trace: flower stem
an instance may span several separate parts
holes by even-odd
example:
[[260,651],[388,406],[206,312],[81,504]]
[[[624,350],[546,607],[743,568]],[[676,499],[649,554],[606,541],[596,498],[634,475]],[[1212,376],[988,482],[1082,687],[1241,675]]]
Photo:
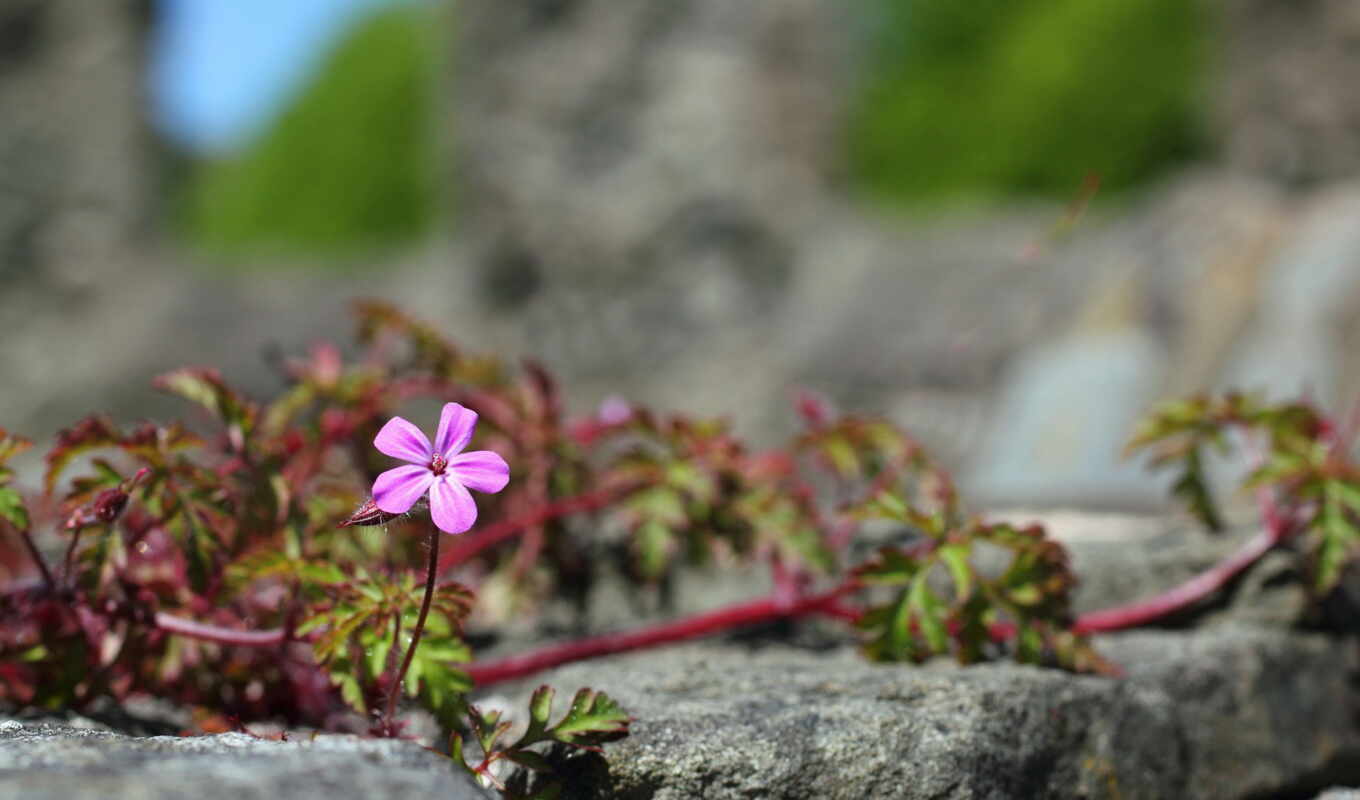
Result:
[[839,618],[845,612],[838,599],[858,588],[858,581],[852,579],[825,593],[805,597],[789,603],[773,595],[667,623],[620,633],[602,635],[564,643],[494,661],[470,664],[464,670],[479,687],[528,676],[542,670],[577,661],[691,639],[750,624],[822,614]]
[[62,574],[64,581],[69,581],[74,557],[83,529],[82,527],[78,527],[71,533],[71,539],[66,550],[63,560]]
[[397,700],[401,693],[404,680],[420,641],[431,604],[438,573],[439,550],[441,535],[441,530],[431,524],[430,549],[425,592],[409,646],[388,696],[385,718],[385,727],[392,732]]
[[15,528],[26,547],[31,558],[41,574],[44,583],[50,591],[57,585],[47,564],[32,538],[29,529],[19,529]]

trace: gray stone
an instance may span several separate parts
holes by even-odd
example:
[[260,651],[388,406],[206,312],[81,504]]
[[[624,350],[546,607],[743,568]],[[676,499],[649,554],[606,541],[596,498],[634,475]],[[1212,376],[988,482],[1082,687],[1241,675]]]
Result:
[[1360,728],[1355,725],[1360,699],[1355,682],[1359,662],[1354,641],[1266,628],[1227,625],[1189,633],[1135,631],[1099,639],[1101,651],[1128,669],[1129,681],[1160,690],[1177,719],[1177,733],[1185,752],[1185,797],[1240,797],[1279,794],[1360,779]]
[[1360,380],[1354,359],[1346,356],[1354,347],[1355,331],[1351,322],[1360,304],[1360,189],[1349,183],[1317,195],[1302,208],[1300,220],[1274,256],[1261,291],[1260,305],[1255,320],[1235,349],[1233,359],[1221,382],[1258,390],[1267,389],[1274,398],[1293,399],[1306,392],[1328,409],[1346,409]]
[[130,243],[148,221],[151,187],[150,139],[143,113],[145,19],[134,0],[118,0],[92,5],[74,0],[0,0],[0,106],[6,110],[0,121],[0,280],[40,274],[63,290],[87,289],[111,254]]
[[966,483],[991,502],[1086,503],[1109,505],[1154,505],[1164,498],[1163,482],[1150,477],[1139,465],[1120,458],[1128,433],[1155,398],[1154,388],[1160,384],[1165,359],[1153,339],[1138,329],[1132,328],[1070,339],[1024,356],[1004,381],[999,401],[1002,412],[983,448],[979,467]]
[[1125,679],[1072,676],[1062,672],[1004,664],[973,667],[870,665],[848,651],[821,655],[774,649],[752,652],[712,645],[688,646],[566,667],[542,679],[564,689],[586,684],[614,695],[636,718],[631,736],[580,762],[574,797],[680,798],[854,798],[1022,797],[1217,798],[1244,797],[1355,780],[1360,737],[1352,720],[1358,693],[1350,684],[1356,665],[1352,645],[1322,637],[1252,628],[1222,628],[1200,633],[1148,632],[1103,638],[1099,645],[1129,670]]
[[1217,49],[1215,90],[1212,97],[1226,160],[1236,167],[1288,182],[1323,181],[1360,172],[1360,107],[1354,102],[1354,87],[1360,79],[1360,56],[1353,44],[1360,33],[1360,9],[1350,0],[1312,0],[1308,2],[1280,2],[1276,0],[1213,0],[1215,16],[1221,36]]
[[415,797],[466,800],[489,797],[446,760],[411,742],[329,735],[289,742],[266,740],[236,733],[197,737],[129,737],[107,730],[54,724],[0,720],[0,797],[22,797],[34,800],[174,800],[191,797],[201,800],[367,800],[380,797]]
[[658,367],[703,344],[723,345],[710,331],[769,316],[789,290],[798,261],[793,234],[820,210],[836,157],[850,28],[834,2],[807,0],[772,5],[727,3],[722,0],[651,0],[623,5],[600,0],[536,3],[508,13],[502,3],[476,1],[460,3],[453,96],[460,218],[487,301],[517,312],[553,362],[585,374],[620,374],[642,364]]

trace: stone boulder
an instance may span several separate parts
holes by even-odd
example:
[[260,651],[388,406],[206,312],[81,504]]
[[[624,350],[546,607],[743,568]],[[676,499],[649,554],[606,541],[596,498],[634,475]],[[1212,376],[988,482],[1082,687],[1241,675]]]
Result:
[[567,760],[576,767],[572,798],[817,798],[822,799],[980,797],[1225,798],[1311,791],[1360,778],[1360,734],[1353,721],[1360,695],[1352,684],[1357,663],[1353,644],[1320,636],[1249,627],[1225,626],[1202,632],[1142,632],[1102,638],[1098,646],[1128,671],[1126,679],[1075,676],[1051,670],[1005,664],[972,667],[871,665],[849,651],[820,654],[777,648],[754,652],[708,643],[569,666],[543,678],[557,687],[593,686],[615,696],[636,718],[631,736],[597,755]]
[[288,742],[266,740],[238,733],[196,737],[131,737],[97,727],[10,720],[0,721],[0,796],[39,800],[104,800],[111,797],[132,800],[169,800],[191,796],[200,800],[365,800],[381,797],[413,797],[468,800],[490,797],[444,759],[410,742],[329,735]]

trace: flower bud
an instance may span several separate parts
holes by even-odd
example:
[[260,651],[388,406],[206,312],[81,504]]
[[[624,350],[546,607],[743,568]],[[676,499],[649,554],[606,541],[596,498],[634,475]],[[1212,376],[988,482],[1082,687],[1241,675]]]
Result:
[[339,527],[366,526],[375,526],[385,524],[403,515],[382,511],[371,498],[364,503],[347,519],[339,523]]

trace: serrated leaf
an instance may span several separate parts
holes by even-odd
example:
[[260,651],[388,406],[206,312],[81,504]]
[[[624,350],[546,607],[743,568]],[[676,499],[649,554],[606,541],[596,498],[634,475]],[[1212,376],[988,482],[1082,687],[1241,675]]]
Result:
[[860,471],[859,459],[853,446],[843,438],[837,437],[828,437],[822,444],[822,452],[835,471],[843,477],[852,477],[858,475]]
[[11,458],[29,449],[33,445],[30,440],[9,433],[4,428],[0,428],[0,465]]
[[554,768],[542,755],[530,750],[510,749],[503,752],[505,758],[519,765],[537,772],[550,772]]
[[627,713],[609,695],[583,687],[575,695],[567,715],[548,731],[555,741],[577,746],[592,746],[626,736],[631,720]]
[[389,626],[384,626],[383,631],[375,636],[370,637],[370,641],[365,642],[365,665],[367,669],[367,675],[371,678],[376,678],[384,673],[390,660],[403,658],[401,651],[394,652],[394,646],[395,630]]
[[909,522],[908,516],[909,506],[904,499],[894,492],[883,491],[878,493],[869,504],[869,511],[893,519],[904,522]]
[[955,593],[957,597],[964,597],[972,593],[973,570],[969,560],[970,548],[963,544],[953,543],[937,548],[936,555],[945,564],[950,573],[955,585]]
[[336,674],[333,670],[330,675],[333,682],[339,687],[342,699],[353,708],[361,713],[366,713],[367,707],[362,689],[357,679],[353,674],[347,673]]
[[856,572],[857,576],[866,583],[895,585],[904,584],[913,578],[921,568],[919,560],[897,548],[882,548],[873,560],[862,566]]
[[634,549],[640,575],[649,580],[656,580],[664,574],[677,546],[677,536],[666,524],[656,519],[645,521],[634,533]]
[[1335,495],[1338,502],[1355,512],[1360,513],[1360,486],[1343,480],[1334,480],[1329,482],[1328,489]]
[[337,565],[330,563],[304,562],[297,565],[297,575],[303,580],[309,583],[324,585],[334,585],[344,583],[350,579]]
[[548,726],[555,693],[554,689],[548,685],[541,685],[532,694],[529,707],[530,711],[531,726],[539,726],[545,730]]
[[1315,591],[1320,595],[1331,591],[1339,582],[1343,569],[1360,544],[1360,530],[1347,514],[1345,509],[1352,494],[1341,481],[1329,480],[1324,483],[1324,499],[1320,514],[1320,540],[1317,546],[1314,581]]
[[455,731],[450,734],[450,756],[453,761],[471,773],[475,774],[465,761],[464,754],[464,741],[462,735]]
[[107,418],[99,416],[91,416],[83,419],[58,434],[56,443],[45,457],[46,467],[44,478],[44,487],[47,492],[52,492],[62,472],[71,461],[84,453],[101,448],[119,446],[122,442],[122,436]]
[[[216,370],[205,368],[183,368],[163,374],[154,379],[153,384],[157,388],[188,400],[205,408],[227,427],[234,436],[243,437],[250,433],[254,421],[255,409],[226,384]],[[233,445],[238,449],[242,446],[240,441],[234,441]]]
[[908,596],[908,605],[912,612],[912,620],[918,625],[925,640],[931,651],[935,653],[948,653],[948,634],[940,614],[942,607],[940,599],[928,586],[927,573],[923,572],[916,577],[911,586]]
[[1183,471],[1173,485],[1172,493],[1184,503],[1189,511],[1209,530],[1218,532],[1223,530],[1224,525],[1208,484],[1199,448],[1190,448],[1185,458]]

